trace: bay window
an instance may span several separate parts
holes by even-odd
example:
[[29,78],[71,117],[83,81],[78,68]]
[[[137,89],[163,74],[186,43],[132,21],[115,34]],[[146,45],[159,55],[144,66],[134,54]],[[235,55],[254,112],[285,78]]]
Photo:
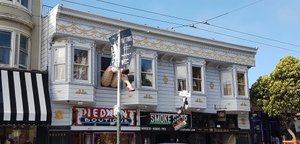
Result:
[[152,87],[153,85],[153,64],[152,59],[143,59],[145,58],[141,59],[141,85],[144,86]]
[[205,94],[204,85],[204,83],[205,61],[201,59],[188,58],[186,62],[185,63],[177,64],[176,67],[176,80],[177,90],[180,91],[188,91],[189,93],[204,94]]

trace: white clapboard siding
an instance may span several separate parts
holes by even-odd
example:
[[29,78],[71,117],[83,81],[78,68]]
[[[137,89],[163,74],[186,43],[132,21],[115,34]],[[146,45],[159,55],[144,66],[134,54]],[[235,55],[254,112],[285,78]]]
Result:
[[[221,97],[220,79],[220,73],[218,69],[214,68],[207,67],[206,70],[206,90],[207,104],[207,108],[203,111],[206,113],[213,113],[215,112],[214,105],[220,105]],[[211,82],[214,84],[213,88],[210,87]]]
[[51,102],[52,114],[52,124],[50,125],[56,126],[71,125],[72,123],[72,106],[70,105],[57,103]]
[[[164,62],[158,62],[157,68],[157,72],[158,78],[157,77],[158,83],[158,103],[156,111],[172,112],[176,112],[175,105],[175,98],[174,89],[175,91],[174,84],[174,79],[175,75],[174,70],[174,66],[172,63]],[[164,77],[168,79],[167,83],[165,85],[164,81]]]
[[109,107],[107,108],[111,107],[111,108],[115,105],[117,104],[117,89],[115,88],[103,88],[99,89],[100,88],[96,89],[95,96],[95,105],[98,107]]
[[41,32],[42,36],[41,47],[42,47],[41,52],[41,59],[40,63],[41,70],[47,70],[47,66],[49,57],[49,50],[51,41],[56,28],[56,15],[54,14],[49,14],[48,16],[42,19],[42,28]]

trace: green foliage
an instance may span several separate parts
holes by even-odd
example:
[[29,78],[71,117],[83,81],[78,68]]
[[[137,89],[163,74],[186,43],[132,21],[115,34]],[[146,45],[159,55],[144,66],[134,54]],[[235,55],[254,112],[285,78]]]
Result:
[[262,110],[266,113],[271,117],[277,117],[281,118],[286,126],[287,126],[293,121],[294,115],[300,111],[300,60],[291,56],[288,56],[281,59],[274,70],[270,75],[260,77],[252,86],[250,89],[251,102],[258,106],[262,108]]

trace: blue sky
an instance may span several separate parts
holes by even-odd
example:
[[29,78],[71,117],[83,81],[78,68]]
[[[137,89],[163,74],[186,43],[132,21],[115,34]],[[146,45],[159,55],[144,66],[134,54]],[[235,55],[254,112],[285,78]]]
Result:
[[[208,21],[210,24],[243,32],[256,35],[262,37],[269,38],[269,40],[213,27],[202,24],[195,25],[198,29],[186,27],[175,28],[175,31],[196,36],[242,45],[258,48],[256,59],[256,66],[249,69],[249,82],[250,86],[254,83],[259,76],[270,74],[274,69],[279,60],[286,56],[293,56],[300,59],[300,17],[299,0],[185,0],[187,1],[179,0],[105,0],[105,1],[136,8],[178,17],[196,21],[202,21],[224,14],[226,14],[215,19]],[[152,14],[105,3],[100,0],[44,0],[43,4],[50,6],[54,6],[60,3],[67,7],[100,15],[132,22],[165,29],[177,26],[173,24],[149,20],[102,10],[101,8],[108,9],[131,14],[162,20],[173,23],[184,24],[191,24],[191,22]],[[233,36],[237,38],[221,35],[201,30],[200,29],[204,29]],[[67,1],[82,3],[99,8],[94,8],[70,3]],[[247,39],[246,41],[240,39]]]

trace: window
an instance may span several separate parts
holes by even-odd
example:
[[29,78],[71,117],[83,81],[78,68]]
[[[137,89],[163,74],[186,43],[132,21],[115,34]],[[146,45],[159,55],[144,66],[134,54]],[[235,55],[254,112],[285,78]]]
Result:
[[10,64],[10,60],[11,44],[11,32],[0,31],[0,64]]
[[201,67],[192,67],[192,77],[193,91],[200,91],[201,93],[202,89],[202,74]]
[[153,85],[153,71],[152,60],[146,59],[141,59],[141,80],[142,86],[147,86],[152,87]]
[[[111,62],[111,58],[109,57],[101,57],[101,68],[100,72],[101,80],[103,79],[103,75],[106,69],[110,66]],[[104,85],[100,82],[102,87],[104,87]],[[105,87],[111,87],[110,84],[107,86]]]
[[76,80],[88,80],[88,71],[89,67],[88,62],[88,52],[87,50],[75,49],[74,50],[74,65],[73,78]]
[[176,73],[177,81],[177,87],[178,91],[188,90],[187,89],[187,71],[186,66],[182,65],[178,65],[176,68],[177,75]]
[[20,45],[19,60],[19,67],[23,69],[26,69],[28,64],[28,38],[22,35],[20,37]]
[[28,0],[21,0],[21,5],[27,8],[28,8]]
[[246,88],[245,78],[245,74],[243,73],[237,73],[237,79],[238,93],[239,96],[245,96],[246,94],[245,90]]
[[55,80],[64,80],[65,78],[65,49],[63,48],[56,48],[54,51],[54,76]]
[[230,72],[223,72],[221,76],[222,78],[223,94],[225,96],[231,96],[232,94],[232,76]]

